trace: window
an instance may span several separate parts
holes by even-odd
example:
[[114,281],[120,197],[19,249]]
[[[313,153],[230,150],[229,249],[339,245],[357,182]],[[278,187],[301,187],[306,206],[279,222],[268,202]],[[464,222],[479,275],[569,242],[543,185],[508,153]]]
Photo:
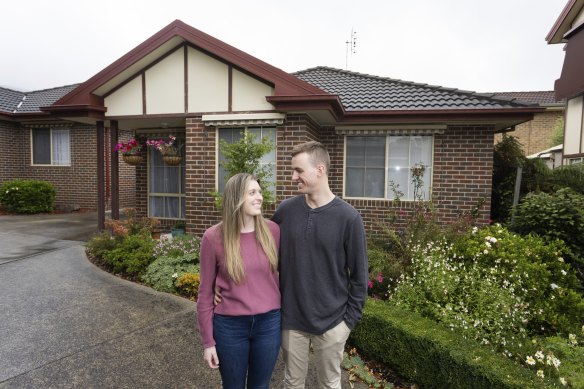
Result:
[[163,219],[185,219],[185,204],[186,200],[185,193],[185,176],[186,168],[184,163],[186,156],[184,144],[184,140],[177,139],[176,144],[183,159],[183,163],[179,165],[175,166],[166,165],[163,160],[162,155],[159,151],[151,147],[148,148],[148,216]]
[[425,169],[422,178],[423,184],[421,188],[423,199],[428,199],[429,195],[432,173],[432,158],[433,136],[346,136],[346,145],[345,196],[350,197],[379,198],[395,199],[394,186],[401,193],[400,198],[404,200],[414,200],[414,187],[411,176],[412,168],[422,165]]
[[580,164],[584,162],[584,158],[572,158],[568,159],[568,165]]
[[70,131],[67,129],[36,128],[31,130],[32,146],[32,165],[47,165],[70,166],[71,162],[70,157]]
[[[255,140],[258,144],[264,136],[268,138],[274,146],[276,143],[276,131],[274,127],[242,127],[238,128],[219,128],[219,139],[227,142],[228,143],[235,143],[241,140],[243,132],[246,130],[255,135]],[[270,173],[271,171],[270,182],[268,188],[271,192],[275,194],[275,180],[276,152],[275,147],[271,152],[263,156],[260,162],[261,167],[268,166]],[[219,193],[223,193],[226,181],[226,171],[220,164],[218,168],[218,189]],[[226,159],[223,154],[219,152],[218,159],[220,163]]]

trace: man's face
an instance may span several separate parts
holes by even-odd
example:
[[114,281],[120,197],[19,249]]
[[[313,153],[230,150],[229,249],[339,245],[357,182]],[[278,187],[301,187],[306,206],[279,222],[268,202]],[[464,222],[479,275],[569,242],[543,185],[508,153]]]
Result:
[[314,166],[310,157],[307,153],[300,153],[293,157],[291,163],[293,171],[292,176],[292,181],[298,184],[298,192],[305,194],[311,194],[318,185],[319,181],[318,179],[322,173],[322,167]]

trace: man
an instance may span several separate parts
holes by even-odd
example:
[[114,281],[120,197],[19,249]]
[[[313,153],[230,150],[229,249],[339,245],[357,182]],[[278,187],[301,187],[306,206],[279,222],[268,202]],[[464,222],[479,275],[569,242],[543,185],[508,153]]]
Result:
[[271,219],[280,225],[281,233],[280,264],[280,286],[282,298],[282,347],[285,366],[284,387],[288,389],[304,388],[311,342],[314,351],[318,384],[320,388],[341,388],[341,365],[345,343],[351,330],[360,320],[367,293],[368,262],[364,227],[359,213],[350,205],[333,194],[329,187],[328,174],[330,167],[330,157],[322,143],[312,141],[296,146],[292,153],[292,179],[298,186],[299,195],[282,202]]

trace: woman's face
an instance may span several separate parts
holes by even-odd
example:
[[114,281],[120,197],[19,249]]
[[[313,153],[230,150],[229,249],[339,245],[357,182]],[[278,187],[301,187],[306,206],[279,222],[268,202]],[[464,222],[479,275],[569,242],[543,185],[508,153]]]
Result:
[[257,181],[251,179],[246,189],[245,200],[243,206],[243,212],[245,216],[253,217],[261,214],[261,208],[263,199],[260,186]]

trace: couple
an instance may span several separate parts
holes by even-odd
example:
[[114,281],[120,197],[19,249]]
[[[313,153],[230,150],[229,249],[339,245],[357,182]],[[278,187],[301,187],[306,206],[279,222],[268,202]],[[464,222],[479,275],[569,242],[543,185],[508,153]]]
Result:
[[[233,176],[226,184],[223,201],[223,222],[206,230],[202,238],[200,260],[201,280],[197,312],[205,360],[211,368],[219,368],[224,388],[257,388],[268,388],[281,345],[285,367],[284,388],[304,388],[308,365],[310,344],[314,350],[318,384],[322,388],[341,388],[341,364],[345,343],[351,330],[360,319],[366,297],[368,268],[364,227],[360,216],[354,208],[331,192],[328,181],[330,159],[327,150],[319,142],[308,142],[295,147],[292,153],[292,180],[298,184],[299,195],[282,202],[269,222],[261,216],[262,195],[260,185],[253,176],[243,173]],[[221,303],[214,305],[215,287],[221,292]]]

